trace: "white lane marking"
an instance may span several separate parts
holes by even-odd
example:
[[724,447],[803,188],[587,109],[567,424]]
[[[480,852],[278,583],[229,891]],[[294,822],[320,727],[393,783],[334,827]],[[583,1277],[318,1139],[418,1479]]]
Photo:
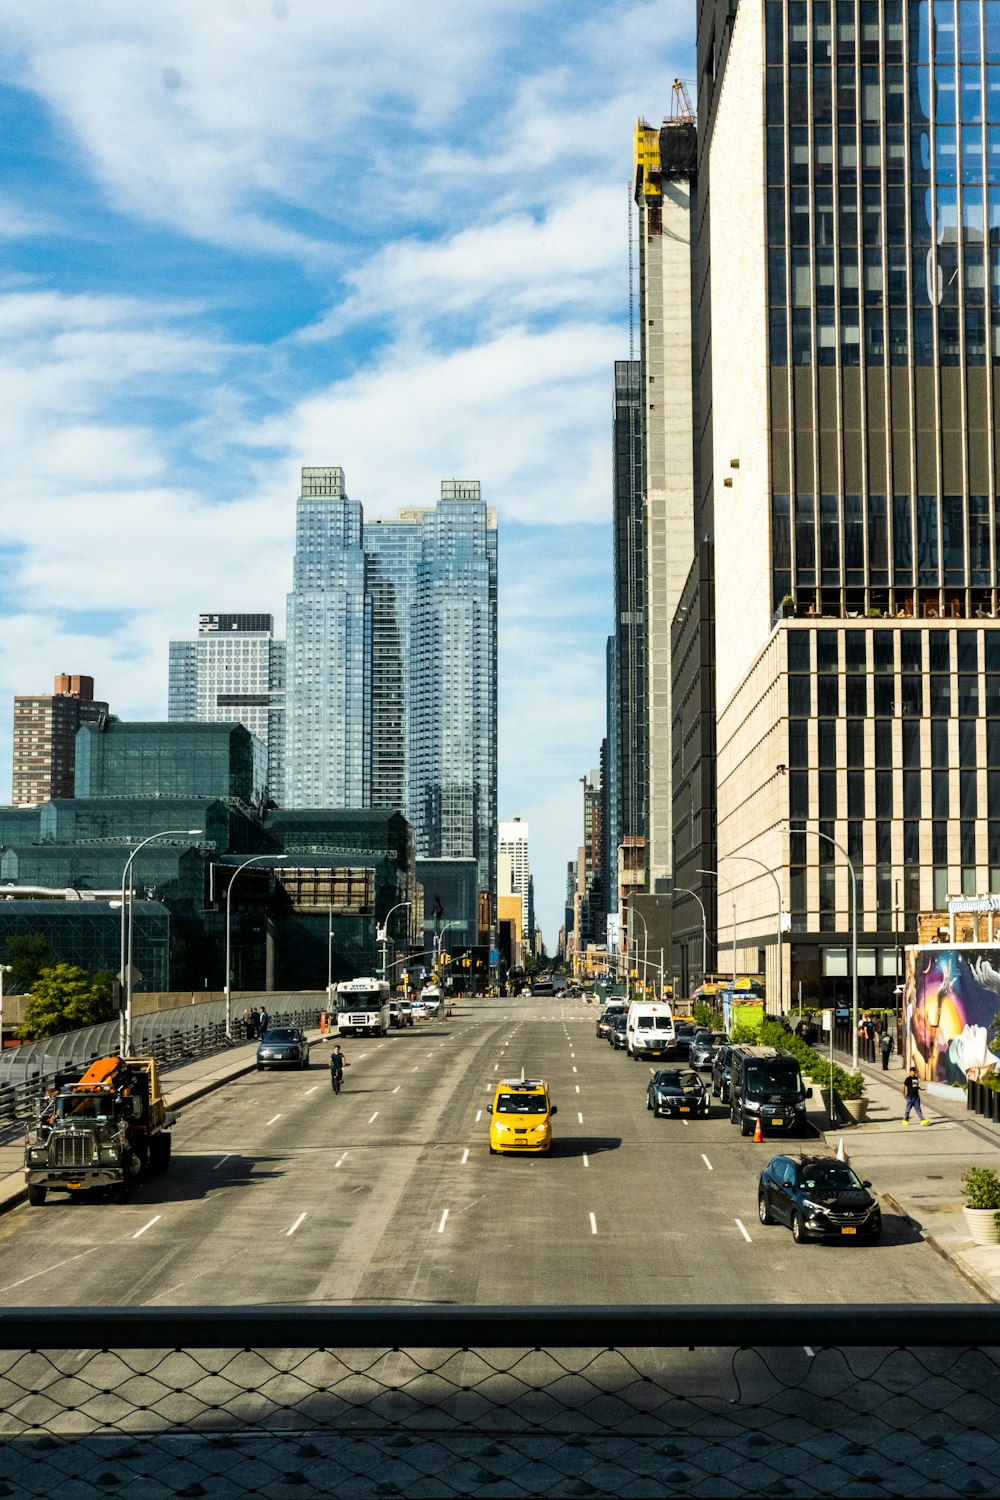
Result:
[[304,1220],[307,1215],[304,1211],[296,1220],[286,1233],[286,1237],[293,1235]]
[[735,1222],[744,1238],[747,1243],[752,1243],[751,1238],[745,1226],[739,1218],[736,1218]]
[[133,1234],[132,1238],[137,1239],[140,1237],[157,1222],[163,1217],[159,1214],[155,1216],[146,1224],[135,1233]]
[[578,1094],[580,1092],[580,1088],[579,1085],[575,1085],[575,1090]]
[[443,1231],[448,1217],[449,1211],[447,1208],[443,1210],[441,1219],[437,1231],[440,1235]]
[[368,1055],[367,1052],[366,1053],[360,1054],[358,1056],[357,1060],[362,1060]]
[[570,1055],[571,1057],[575,1057],[575,1053],[571,1051]]
[[469,1148],[465,1148],[461,1161],[462,1165],[466,1164],[469,1156]]
[[578,1121],[581,1125],[583,1122],[583,1118],[582,1113],[578,1112]]
[[268,1126],[274,1123],[282,1117],[280,1113],[275,1115],[272,1119],[266,1122]]
[[226,1161],[230,1159],[232,1154],[231,1153],[223,1156],[213,1165],[212,1170],[218,1170]]
[[335,1163],[335,1169],[340,1167],[344,1159],[348,1153],[345,1151],[341,1156]]
[[375,1111],[368,1121],[369,1124],[373,1123],[376,1118],[378,1117],[379,1111]]
[[710,1171],[714,1170],[713,1166],[707,1157],[703,1152],[702,1155],[702,1160],[704,1161],[707,1168]]
[[17,1281],[0,1288],[0,1293],[5,1293],[38,1278],[91,1255],[106,1248],[103,1244],[94,1246],[87,1250],[34,1273]]
[[429,1052],[426,1054],[428,1058],[433,1056],[433,1052]]
[[574,1065],[571,1072],[576,1073],[577,1069],[575,1065]]
[[587,1154],[583,1154],[582,1159],[584,1167],[589,1167],[589,1159]]
[[495,1065],[493,1071],[498,1071],[499,1065],[499,1064]]
[[318,1086],[313,1086],[313,1087],[305,1091],[305,1095],[307,1096],[313,1092],[317,1091]]
[[415,1067],[411,1069],[411,1072],[415,1072],[419,1070],[417,1065]]
[[807,1346],[803,1346],[806,1353],[808,1357],[813,1358],[815,1357],[815,1352],[810,1346],[806,1345]]
[[482,1116],[482,1110],[478,1110],[476,1116],[476,1123],[480,1123]]
[[597,1234],[596,1216],[592,1211],[589,1215],[591,1229],[591,1233],[595,1235]]

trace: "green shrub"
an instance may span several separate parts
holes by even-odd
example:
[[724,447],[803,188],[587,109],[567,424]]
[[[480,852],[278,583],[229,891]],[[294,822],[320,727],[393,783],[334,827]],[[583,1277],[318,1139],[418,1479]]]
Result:
[[961,1185],[966,1207],[973,1209],[985,1209],[1000,1210],[1000,1178],[994,1170],[986,1168],[970,1167],[962,1174]]
[[862,1073],[848,1073],[844,1072],[843,1081],[837,1085],[837,1090],[842,1100],[859,1100],[865,1097],[867,1085],[865,1077]]

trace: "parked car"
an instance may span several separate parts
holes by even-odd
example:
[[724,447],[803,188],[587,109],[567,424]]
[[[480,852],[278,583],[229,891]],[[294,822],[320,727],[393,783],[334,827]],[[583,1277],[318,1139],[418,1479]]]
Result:
[[712,1063],[712,1081],[711,1088],[712,1094],[719,1098],[722,1103],[728,1103],[729,1097],[729,1081],[731,1060],[733,1049],[733,1044],[727,1041],[719,1046]]
[[302,1031],[294,1027],[270,1027],[260,1039],[256,1054],[256,1067],[258,1071],[269,1068],[285,1066],[301,1069],[309,1067],[310,1043]]
[[678,1058],[689,1058],[690,1048],[698,1029],[694,1023],[682,1021],[675,1021],[674,1025],[675,1043],[674,1041],[675,1053]]
[[609,1045],[616,1050],[626,1050],[627,1044],[627,1018],[625,1013],[619,1013],[612,1017],[608,1037]]
[[732,1047],[730,1056],[728,1090],[731,1123],[739,1124],[744,1137],[754,1132],[757,1121],[766,1132],[776,1130],[790,1133],[807,1129],[806,1102],[813,1092],[804,1086],[798,1059],[784,1049],[754,1045]]
[[849,1165],[830,1156],[803,1156],[799,1158],[783,1155],[772,1159],[760,1174],[758,1193],[759,1220],[763,1226],[777,1222],[787,1224],[797,1245],[829,1237],[877,1242],[882,1232],[882,1216],[878,1200],[870,1191],[870,1182],[861,1180]]
[[697,1032],[691,1043],[689,1055],[689,1062],[692,1067],[710,1070],[718,1048],[728,1040],[726,1032],[713,1032],[702,1030]]
[[647,1109],[653,1111],[655,1116],[708,1115],[710,1107],[709,1095],[705,1084],[698,1073],[687,1067],[672,1067],[654,1072],[647,1087]]

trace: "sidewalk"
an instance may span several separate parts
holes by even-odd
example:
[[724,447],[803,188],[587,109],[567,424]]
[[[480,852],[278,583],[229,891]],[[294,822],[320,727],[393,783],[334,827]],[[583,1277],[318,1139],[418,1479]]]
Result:
[[[161,1073],[162,1086],[169,1108],[179,1110],[236,1078],[255,1070],[256,1062],[256,1042],[250,1042],[194,1058],[188,1062]],[[27,1122],[6,1128],[0,1136],[0,1215],[26,1200],[27,1194],[24,1179],[24,1127]],[[331,1039],[321,1036],[318,1030],[308,1029],[307,1034],[313,1046]]]
[[909,1126],[903,1124],[902,1080],[906,1072],[902,1060],[893,1055],[887,1072],[879,1064],[859,1063],[868,1083],[868,1122],[821,1131],[827,1146],[835,1152],[842,1140],[844,1153],[860,1176],[871,1181],[876,1193],[915,1224],[925,1238],[989,1301],[1000,1303],[1000,1247],[975,1246],[968,1233],[962,1207],[960,1179],[967,1166],[1000,1167],[1000,1128],[967,1111],[964,1092],[941,1085],[923,1086],[922,1102],[928,1127],[923,1129],[912,1115]]

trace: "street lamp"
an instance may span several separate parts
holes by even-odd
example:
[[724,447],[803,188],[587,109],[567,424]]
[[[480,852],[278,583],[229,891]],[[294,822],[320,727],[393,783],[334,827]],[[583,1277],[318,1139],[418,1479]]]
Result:
[[733,987],[735,991],[737,972],[737,930],[735,889],[730,885],[724,885],[717,871],[698,868],[695,872],[714,878],[725,893],[732,894],[732,908],[733,938],[732,947]]
[[382,946],[381,978],[385,981],[387,966],[388,926],[390,918],[396,910],[406,908],[412,909],[413,902],[400,902],[393,906],[387,914],[383,924],[377,927],[377,940]]
[[0,964],[0,1057],[2,1057],[3,1043],[3,1012],[4,976],[12,972],[13,966],[8,964]]
[[[633,909],[630,897],[627,903],[627,908],[630,918],[634,916],[642,922],[644,933],[643,966],[643,983],[645,987],[645,972],[648,965],[648,928],[645,919],[639,911]],[[638,964],[638,946],[636,941],[636,961]],[[631,932],[629,936],[631,942]]]
[[225,1033],[228,1041],[232,1041],[231,995],[231,898],[233,886],[239,874],[250,865],[265,860],[287,860],[287,855],[260,854],[249,858],[239,866],[231,877],[227,888],[226,901],[225,989]]
[[[843,846],[831,836],[816,829],[803,826],[808,820],[804,820],[801,825],[795,826],[788,824],[784,825],[790,833],[811,833],[829,843],[843,855],[847,864],[851,881],[851,936],[852,958],[852,1072],[857,1072],[859,1064],[858,1029],[857,921],[857,880],[853,863]],[[831,1025],[831,1038],[834,1031]]]
[[200,835],[203,829],[196,828],[184,830],[166,830],[155,833],[140,842],[131,852],[124,867],[121,885],[120,983],[124,986],[124,1005],[120,1014],[119,1055],[123,1058],[131,1054],[132,1042],[132,948],[133,936],[132,907],[133,903],[131,889],[126,908],[126,884],[132,864],[137,854],[150,843],[163,838]]
[[673,889],[674,894],[685,894],[691,896],[697,903],[701,912],[703,941],[702,948],[702,980],[704,984],[707,974],[707,914],[703,903],[695,891],[689,888],[680,887],[675,885]]
[[784,1013],[783,998],[782,947],[783,919],[783,898],[780,882],[776,871],[757,858],[742,854],[723,855],[722,859],[735,859],[754,863],[772,877],[775,884],[778,898],[777,957],[778,975],[778,1007],[779,1015]]

